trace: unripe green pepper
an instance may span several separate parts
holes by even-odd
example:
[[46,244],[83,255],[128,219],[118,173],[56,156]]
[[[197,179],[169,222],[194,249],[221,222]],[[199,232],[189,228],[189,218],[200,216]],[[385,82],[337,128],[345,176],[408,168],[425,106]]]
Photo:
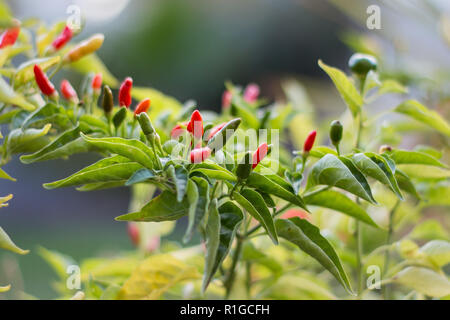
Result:
[[244,180],[248,178],[252,170],[252,154],[250,151],[246,153],[241,161],[238,165],[236,169],[236,174],[239,180]]
[[330,137],[332,144],[336,146],[337,145],[339,144],[342,138],[343,132],[343,127],[341,123],[337,120],[335,120],[331,122],[330,129]]
[[113,119],[113,123],[115,128],[117,129],[122,123],[125,119],[126,117],[127,109],[122,107],[114,114]]
[[232,120],[231,120],[227,123],[212,137],[209,140],[207,145],[212,151],[214,153],[223,148],[227,142],[227,140],[233,135],[229,134],[227,136],[227,130],[228,132],[232,132],[234,133],[239,126],[241,122],[241,118],[237,118]]
[[155,130],[147,113],[144,112],[137,115],[137,119],[145,136],[156,133],[155,132]]
[[350,58],[348,64],[352,72],[361,77],[365,77],[369,71],[373,70],[374,71],[378,70],[377,69],[377,59],[373,56],[367,54],[355,53]]
[[114,106],[114,100],[112,92],[109,86],[105,84],[103,93],[102,106],[104,111],[106,115],[109,115],[111,112]]

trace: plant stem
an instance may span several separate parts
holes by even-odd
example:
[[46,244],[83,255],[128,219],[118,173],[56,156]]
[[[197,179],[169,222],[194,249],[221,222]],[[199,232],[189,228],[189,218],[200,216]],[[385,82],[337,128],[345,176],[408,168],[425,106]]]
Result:
[[229,299],[234,282],[235,277],[236,269],[240,256],[242,250],[242,246],[244,239],[241,237],[236,237],[237,241],[236,247],[232,257],[232,264],[230,268],[227,276],[224,283],[225,285],[226,292],[225,297],[225,299]]
[[362,270],[363,272],[362,263],[362,254],[363,256],[362,249],[362,231],[360,222],[356,219],[356,228],[355,232],[356,246],[356,251],[357,273],[357,278],[358,292],[357,290],[358,297],[360,300],[363,289],[363,281]]
[[[291,206],[291,204],[289,203],[287,204],[281,208],[276,212],[274,213],[272,217],[274,218],[283,212]],[[246,233],[244,237],[246,238],[248,237],[261,228],[261,224],[258,225],[254,227]]]
[[[389,246],[391,243],[394,230],[393,231],[394,217],[396,212],[400,204],[400,200],[398,199],[395,204],[391,210],[389,214],[389,219],[388,232],[386,242],[386,246]],[[389,267],[390,259],[390,250],[386,250],[384,260],[384,266],[382,276],[383,280],[386,275]],[[388,300],[389,296],[388,286],[383,286],[383,298]]]

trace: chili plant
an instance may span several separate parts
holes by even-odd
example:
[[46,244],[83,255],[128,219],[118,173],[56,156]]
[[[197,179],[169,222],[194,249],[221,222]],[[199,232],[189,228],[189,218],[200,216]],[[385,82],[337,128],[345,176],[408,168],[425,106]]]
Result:
[[[105,39],[100,33],[73,45],[77,33],[62,23],[49,27],[28,22],[23,24],[17,42],[12,41],[0,50],[2,76],[0,80],[0,122],[10,126],[1,150],[1,165],[5,164],[18,153],[23,164],[66,158],[81,152],[95,152],[102,156],[100,160],[60,180],[43,184],[46,189],[74,187],[83,192],[126,186],[133,190],[129,213],[119,213],[115,220],[129,223],[130,238],[139,248],[138,253],[111,259],[90,259],[81,264],[83,291],[73,298],[131,299],[172,297],[277,298],[366,298],[373,294],[391,298],[404,297],[406,287],[414,294],[438,298],[450,295],[450,283],[442,268],[450,262],[450,243],[444,240],[432,240],[420,247],[408,236],[394,242],[398,219],[412,205],[417,207],[435,190],[448,193],[449,168],[440,159],[441,153],[429,147],[407,151],[387,144],[376,131],[379,124],[367,117],[367,104],[384,94],[405,93],[407,89],[393,79],[379,79],[377,58],[357,53],[349,59],[350,75],[319,60],[319,65],[331,79],[348,108],[340,119],[317,127],[303,104],[298,104],[298,86],[291,84],[284,86],[288,102],[269,103],[260,97],[260,88],[253,83],[243,88],[227,82],[220,113],[200,112],[192,101],[184,104],[153,89],[135,86],[130,76],[120,84],[95,54]],[[450,135],[450,126],[445,119],[416,100],[406,100],[392,110],[430,127],[446,140]],[[183,248],[171,242],[165,247],[159,245],[160,236],[171,231],[171,222],[184,218],[188,221],[182,238]],[[82,88],[76,91],[67,80],[62,80],[59,92],[52,79],[61,69],[73,69],[86,75]],[[64,283],[67,257],[42,248],[39,253],[51,263]],[[364,245],[365,234],[382,236],[382,243],[368,252]],[[378,278],[366,279],[369,265],[381,270]],[[24,55],[30,60],[16,67],[13,61],[16,55]],[[412,176],[419,166],[428,179],[417,179]],[[401,252],[401,260],[392,265],[394,250]],[[68,289],[60,287],[63,298],[73,295]],[[386,224],[378,212],[390,211]],[[2,230],[0,243],[11,243]],[[332,227],[323,222],[335,219],[339,223]],[[17,28],[19,22],[10,18],[11,28]],[[389,289],[393,283],[397,289],[393,296]],[[332,147],[318,144],[330,140]],[[112,89],[120,90],[116,98]],[[312,128],[299,134],[300,129]],[[291,145],[299,149],[292,152]]]

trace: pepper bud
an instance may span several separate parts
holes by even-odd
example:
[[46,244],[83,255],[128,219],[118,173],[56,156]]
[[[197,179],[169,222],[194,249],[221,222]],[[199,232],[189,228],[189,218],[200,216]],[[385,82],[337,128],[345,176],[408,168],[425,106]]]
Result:
[[125,119],[126,118],[127,110],[126,108],[120,108],[114,115],[112,120],[115,128],[117,129],[122,123]]
[[94,95],[98,97],[100,94],[102,83],[102,75],[101,73],[97,73],[92,80],[91,84],[94,94]]
[[238,165],[236,169],[236,174],[239,180],[243,180],[247,179],[251,172],[253,166],[252,163],[252,155],[250,151],[248,151],[244,156]]
[[138,115],[142,113],[147,113],[148,110],[151,104],[151,100],[148,98],[145,99],[139,103],[134,112],[134,116],[136,117]]
[[19,35],[20,31],[20,23],[18,20],[14,20],[14,24],[16,24],[17,25],[11,28],[10,28],[3,32],[0,39],[0,49],[5,48],[5,47],[14,45]]
[[156,132],[155,129],[152,124],[150,118],[147,113],[144,112],[137,115],[137,119],[142,130],[145,136],[149,137],[148,136],[155,133]]
[[71,63],[75,62],[88,55],[98,50],[102,45],[104,41],[104,34],[96,34],[83,41],[77,45],[64,56],[63,61],[65,63]]
[[231,105],[232,97],[232,93],[228,90],[227,90],[223,92],[222,99],[222,108],[224,109],[228,109]]
[[130,106],[132,101],[131,92],[133,84],[133,81],[131,77],[127,77],[122,83],[119,90],[119,106],[124,106],[127,108]]
[[343,127],[341,123],[337,120],[335,120],[331,122],[330,129],[330,134],[329,132],[331,143],[335,146],[338,151],[339,148],[339,144],[342,138],[343,132]]
[[66,44],[66,43],[70,41],[73,35],[73,31],[71,29],[67,24],[61,33],[53,42],[51,45],[52,49],[53,52],[57,51],[64,47]]
[[204,131],[203,126],[203,120],[201,115],[199,111],[195,110],[191,115],[191,119],[187,127],[187,131],[193,134],[194,138],[197,139],[201,139],[203,136]]
[[267,143],[264,143],[260,145],[253,155],[252,162],[252,169],[254,169],[268,153],[269,149]]
[[252,83],[248,85],[247,86],[244,92],[244,100],[249,103],[253,103],[256,102],[260,93],[260,89],[259,86],[253,83]]
[[314,130],[309,133],[306,139],[303,147],[303,151],[305,152],[309,152],[312,148],[314,144],[316,136],[316,131]]
[[54,99],[58,98],[58,94],[54,87],[54,86],[49,80],[45,74],[40,67],[36,64],[35,63],[34,68],[35,80],[39,88],[43,94]]
[[106,115],[109,115],[111,112],[114,106],[114,100],[112,92],[109,86],[105,85],[104,88],[102,103],[102,106],[104,111]]
[[373,70],[374,71],[378,70],[377,69],[377,60],[374,56],[366,54],[356,53],[350,57],[348,64],[352,72],[361,77],[365,77],[369,71]]
[[60,87],[61,91],[62,94],[65,99],[75,104],[78,104],[79,100],[77,94],[75,90],[72,86],[68,80],[64,79],[61,83]]
[[389,145],[383,145],[381,146],[380,146],[379,150],[379,154],[382,154],[383,153],[392,151],[392,147]]
[[200,163],[207,159],[211,154],[211,149],[208,147],[203,147],[205,148],[200,148],[192,150],[190,154],[190,162],[193,163]]

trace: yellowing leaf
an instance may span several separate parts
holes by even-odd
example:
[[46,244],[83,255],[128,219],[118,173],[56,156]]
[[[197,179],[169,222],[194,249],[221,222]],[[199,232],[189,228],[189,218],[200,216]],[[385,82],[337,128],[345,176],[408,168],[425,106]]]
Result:
[[394,276],[392,280],[403,285],[413,289],[418,292],[427,295],[427,296],[439,298],[450,294],[450,282],[445,276],[438,273],[430,269],[419,267],[409,267],[399,272],[399,273]]
[[1,76],[0,78],[0,102],[2,102],[6,104],[16,105],[27,111],[31,111],[35,109],[35,106],[29,102],[20,94],[14,91],[6,82]]
[[118,296],[119,299],[157,299],[166,291],[178,283],[188,280],[195,280],[200,278],[200,274],[196,268],[188,265],[168,254],[161,254],[148,257],[139,265],[128,280],[124,284]]
[[13,196],[14,195],[10,194],[4,197],[0,197],[0,207],[5,207],[9,205],[6,202],[13,198]]
[[8,285],[6,286],[0,286],[0,293],[6,292],[10,290],[11,286],[12,285]]
[[23,255],[28,253],[29,252],[28,250],[24,250],[15,245],[14,243],[5,231],[0,227],[0,248],[11,251],[15,253]]
[[16,73],[14,77],[14,87],[16,88],[34,79],[34,66],[35,64],[39,65],[44,72],[53,66],[59,63],[61,59],[58,55],[53,57],[36,59],[30,60],[26,62],[19,66]]
[[96,73],[101,73],[103,77],[103,82],[113,88],[118,87],[119,81],[115,77],[108,69],[98,56],[95,54],[91,54],[67,66],[83,74]]

